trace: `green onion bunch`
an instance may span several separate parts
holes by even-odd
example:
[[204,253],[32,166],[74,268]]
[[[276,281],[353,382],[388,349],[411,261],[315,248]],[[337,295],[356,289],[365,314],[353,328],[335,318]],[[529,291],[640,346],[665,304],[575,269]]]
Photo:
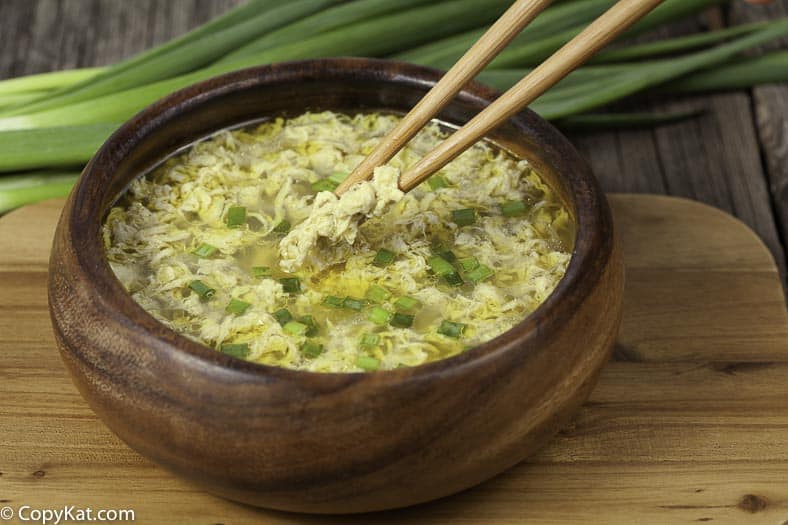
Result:
[[[386,57],[444,69],[451,66],[510,4],[509,0],[300,0],[252,0],[178,38],[110,66],[46,73],[0,81],[0,212],[31,202],[68,194],[82,166],[120,123],[161,97],[196,82],[237,69],[283,61],[336,56]],[[754,56],[743,52],[788,35],[788,18],[640,44],[627,44],[628,39],[729,0],[667,0],[621,37],[619,42],[564,79],[532,104],[531,108],[564,128],[601,128],[657,125],[693,117],[698,111],[665,114],[611,113],[599,109],[648,89],[670,95],[752,87],[757,84],[788,81],[788,50],[769,51]],[[477,79],[500,90],[507,89],[612,5],[617,0],[560,0],[546,10],[507,47]],[[340,173],[319,183],[328,186],[341,183]],[[472,220],[470,212],[459,210],[459,221]]]

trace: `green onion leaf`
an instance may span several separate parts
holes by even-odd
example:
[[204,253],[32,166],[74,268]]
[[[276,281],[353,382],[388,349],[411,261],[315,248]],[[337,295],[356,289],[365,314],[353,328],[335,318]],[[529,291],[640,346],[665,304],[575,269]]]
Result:
[[323,305],[326,306],[338,308],[342,307],[344,301],[342,298],[335,296],[329,295],[325,296],[322,302]]
[[376,284],[372,284],[366,291],[365,298],[375,303],[381,303],[387,300],[391,297],[391,293],[383,287]]
[[351,309],[354,310],[359,311],[363,309],[365,304],[363,300],[351,297],[345,297],[342,304],[343,308]]
[[391,326],[402,328],[408,328],[412,326],[415,316],[413,315],[405,314],[397,312],[398,313],[393,314],[389,322]]
[[465,283],[457,271],[451,273],[443,277],[450,286],[460,286]]
[[474,224],[476,221],[476,213],[474,209],[470,208],[466,208],[464,209],[452,210],[452,216],[453,222],[459,226],[466,226]]
[[310,358],[314,358],[319,356],[323,352],[324,346],[321,344],[316,343],[312,341],[306,341],[301,347],[301,351],[306,357]]
[[401,310],[410,310],[418,306],[420,303],[418,300],[409,296],[404,296],[397,299],[394,304],[395,307]]
[[304,315],[306,316],[299,317],[298,320],[300,323],[305,324],[308,328],[304,335],[308,337],[313,337],[319,334],[319,327],[312,315]]
[[227,215],[227,223],[228,227],[236,227],[241,225],[245,223],[246,219],[247,212],[246,207],[240,206],[233,206],[229,208]]
[[480,282],[494,275],[494,271],[485,265],[480,265],[472,271],[466,273],[465,275],[467,279],[475,283]]
[[249,347],[248,343],[229,343],[227,344],[222,344],[220,347],[220,351],[225,354],[238,358],[243,359],[247,357],[249,352]]
[[291,227],[290,222],[286,220],[282,220],[273,228],[272,232],[279,234],[286,234],[290,231]]
[[380,361],[374,357],[366,356],[359,356],[356,361],[356,366],[366,371],[377,371],[380,366]]
[[464,258],[458,260],[458,263],[463,272],[468,272],[478,267],[480,263],[476,257],[473,256]]
[[320,192],[325,191],[333,192],[337,188],[338,184],[337,184],[332,181],[328,179],[321,179],[311,184],[312,189],[316,192]]
[[197,247],[193,252],[193,254],[199,257],[204,258],[210,257],[212,255],[217,251],[217,248],[207,243],[203,243]]
[[379,334],[371,333],[365,333],[362,337],[360,344],[364,348],[372,348],[377,347],[380,341],[380,337]]
[[459,338],[462,334],[467,326],[466,324],[453,322],[447,320],[443,320],[437,331],[441,334],[450,337],[455,338]]
[[376,324],[381,325],[388,323],[391,316],[390,312],[380,307],[375,306],[371,309],[367,317],[368,320]]
[[305,336],[308,330],[309,330],[309,326],[303,323],[296,321],[290,321],[283,325],[283,331],[289,335],[298,336]]
[[251,268],[251,272],[254,278],[260,278],[269,277],[272,275],[272,271],[270,267],[264,266],[257,266]]
[[427,262],[430,267],[435,274],[441,276],[445,276],[452,273],[456,272],[455,268],[450,264],[447,260],[440,256],[434,256],[429,258]]
[[390,265],[395,260],[396,254],[388,250],[381,248],[376,254],[373,260],[373,265],[380,267],[384,267]]
[[501,213],[505,216],[511,217],[524,215],[527,211],[527,206],[525,202],[521,200],[510,200],[500,204]]
[[242,315],[252,304],[236,299],[231,299],[225,310],[227,313],[231,313],[237,315]]
[[283,289],[286,293],[292,294],[296,294],[301,292],[301,286],[300,279],[296,277],[280,278],[279,281],[282,285]]
[[446,188],[450,186],[447,180],[443,176],[439,175],[434,175],[426,179],[429,185],[432,190],[437,190],[442,188]]
[[276,319],[279,324],[283,326],[289,322],[293,320],[293,316],[288,310],[283,308],[278,310],[271,315]]
[[208,287],[203,281],[199,280],[192,280],[187,286],[198,295],[201,299],[205,300],[209,299],[215,295],[215,289]]
[[338,186],[349,176],[349,174],[345,172],[335,172],[326,179],[332,182]]

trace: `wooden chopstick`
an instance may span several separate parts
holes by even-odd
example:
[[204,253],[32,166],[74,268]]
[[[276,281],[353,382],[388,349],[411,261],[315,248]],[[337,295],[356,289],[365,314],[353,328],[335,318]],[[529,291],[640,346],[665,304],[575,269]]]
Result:
[[335,190],[335,194],[340,195],[354,184],[371,178],[374,168],[385,164],[471,80],[526,26],[545,8],[554,0],[517,0],[452,67],[441,79],[398,124],[393,130],[388,133],[374,149]]
[[[621,33],[660,4],[664,0],[620,0],[617,3],[505,93],[421,159],[411,169],[400,176],[399,186],[402,191],[409,191],[444,166],[503,122],[526,106],[596,53]],[[494,55],[477,56],[479,40],[460,60],[450,72],[462,62],[464,71],[475,71],[460,85],[454,83],[442,87],[442,92],[449,95],[430,97],[433,91],[448,77],[448,73],[376,148],[335,191],[339,195],[356,182],[370,179],[374,167],[384,164],[446,104],[449,98],[458,93],[462,86],[488,63]],[[513,32],[514,22],[506,20],[508,10],[482,38],[487,37],[499,24]],[[538,3],[542,9],[549,2],[519,0],[510,10],[522,3],[521,9]],[[462,76],[458,74],[451,78],[449,82],[458,82]],[[415,118],[410,116],[417,108],[419,112]],[[514,36],[507,32],[508,42]],[[496,48],[496,54],[505,43]],[[408,124],[403,126],[406,119]]]

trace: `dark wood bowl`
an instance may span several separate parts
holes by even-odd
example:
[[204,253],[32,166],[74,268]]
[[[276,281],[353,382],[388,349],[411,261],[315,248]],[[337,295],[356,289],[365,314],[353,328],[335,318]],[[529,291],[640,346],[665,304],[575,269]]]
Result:
[[[109,428],[139,453],[216,494],[249,504],[292,511],[326,513],[364,512],[406,506],[451,494],[472,486],[516,464],[541,447],[586,399],[612,347],[620,321],[623,269],[607,202],[585,162],[558,131],[529,110],[516,115],[489,137],[531,162],[568,206],[576,224],[576,243],[569,269],[551,296],[528,318],[504,334],[459,356],[412,368],[372,373],[319,374],[264,366],[231,358],[179,335],[150,317],[125,291],[107,264],[100,234],[103,218],[130,181],[176,150],[216,130],[272,115],[297,115],[307,110],[367,111],[372,110],[407,111],[441,75],[437,71],[390,61],[345,58],[286,63],[238,71],[186,88],[152,105],[127,122],[103,145],[85,169],[62,214],[53,244],[48,285],[51,318],[61,355],[83,397]],[[439,116],[446,122],[462,124],[495,98],[494,92],[478,84],[469,85]]]

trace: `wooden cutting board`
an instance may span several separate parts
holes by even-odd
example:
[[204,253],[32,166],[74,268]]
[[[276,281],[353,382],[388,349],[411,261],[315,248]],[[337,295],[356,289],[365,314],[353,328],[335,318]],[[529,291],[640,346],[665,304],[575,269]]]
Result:
[[98,421],[71,384],[54,344],[46,304],[46,275],[50,240],[63,201],[53,201],[18,210],[0,220],[0,506],[58,509],[71,504],[78,508],[135,510],[136,523],[397,523],[408,520],[418,523],[508,524],[515,523],[596,524],[640,524],[687,523],[788,525],[788,320],[782,287],[774,264],[766,248],[754,234],[734,218],[702,204],[671,197],[612,195],[611,200],[624,245],[627,277],[623,325],[613,361],[606,366],[598,386],[573,422],[537,456],[484,484],[449,498],[405,510],[355,517],[302,516],[254,509],[213,497],[176,478],[134,453]]

